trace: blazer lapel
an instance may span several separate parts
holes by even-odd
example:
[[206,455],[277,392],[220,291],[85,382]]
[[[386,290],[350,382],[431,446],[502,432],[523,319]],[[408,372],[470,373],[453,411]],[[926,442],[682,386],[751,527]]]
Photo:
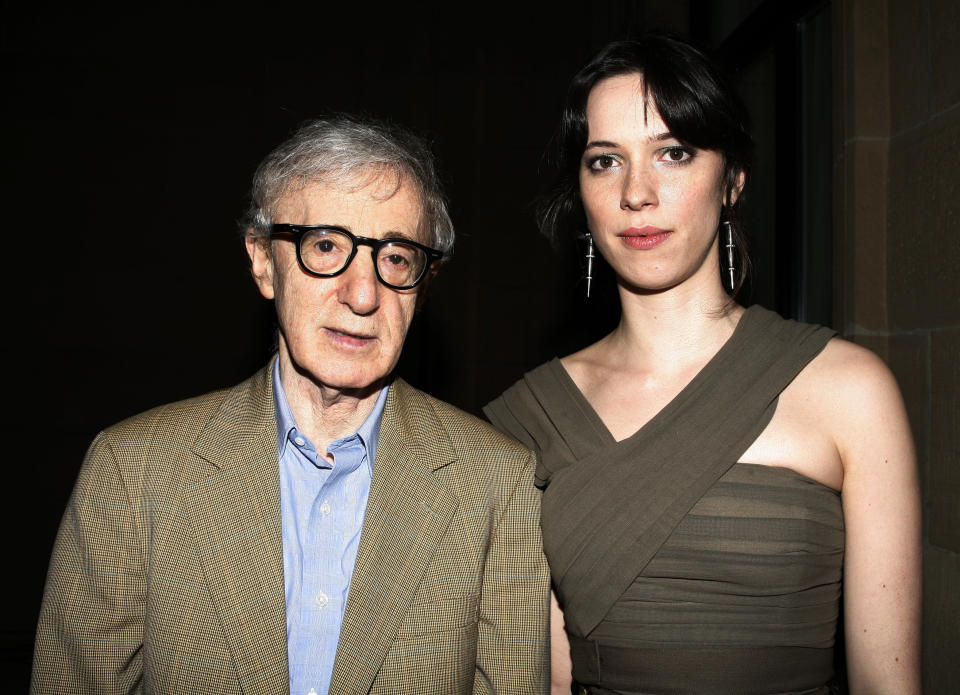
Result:
[[244,695],[277,695],[289,693],[279,483],[271,365],[234,389],[199,438],[194,452],[211,464],[204,476],[185,490],[200,558],[211,596],[231,650]]
[[398,378],[392,385],[385,407],[361,539],[347,603],[330,688],[331,695],[368,691],[393,642],[414,594],[458,506],[458,498],[433,475],[434,471],[455,459],[455,453],[446,433],[426,398]]

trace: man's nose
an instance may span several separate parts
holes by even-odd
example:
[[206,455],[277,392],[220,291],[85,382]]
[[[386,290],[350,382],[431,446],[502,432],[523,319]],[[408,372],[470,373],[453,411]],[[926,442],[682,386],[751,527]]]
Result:
[[347,269],[339,277],[338,300],[348,306],[354,314],[366,315],[375,311],[379,305],[380,293],[384,288],[377,279],[374,264],[373,256],[369,248],[359,248],[354,258]]

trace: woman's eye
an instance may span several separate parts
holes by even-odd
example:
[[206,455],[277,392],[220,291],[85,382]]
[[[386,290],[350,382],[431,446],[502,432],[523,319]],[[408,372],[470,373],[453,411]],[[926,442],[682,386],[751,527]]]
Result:
[[609,155],[600,155],[589,160],[589,168],[598,171],[612,168],[618,166],[617,160],[613,157]]
[[664,159],[671,163],[679,163],[687,161],[692,158],[692,153],[687,148],[678,146],[667,148],[664,152]]

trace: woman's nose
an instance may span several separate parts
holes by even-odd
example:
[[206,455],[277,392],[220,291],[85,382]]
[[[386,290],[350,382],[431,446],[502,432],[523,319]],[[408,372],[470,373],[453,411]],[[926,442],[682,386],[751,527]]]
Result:
[[655,173],[643,167],[635,167],[631,166],[628,171],[623,183],[620,207],[624,209],[632,209],[637,210],[648,205],[655,205],[657,201],[655,179]]

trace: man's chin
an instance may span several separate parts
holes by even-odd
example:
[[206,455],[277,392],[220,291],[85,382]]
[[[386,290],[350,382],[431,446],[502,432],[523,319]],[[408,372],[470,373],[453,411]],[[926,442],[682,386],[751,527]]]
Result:
[[[382,369],[365,368],[361,365],[351,365],[350,360],[338,360],[341,368],[334,370],[310,368],[320,366],[300,363],[292,356],[288,363],[300,379],[308,382],[327,396],[339,394],[346,396],[363,398],[380,390],[389,380],[392,369],[386,372]],[[337,358],[319,360],[328,364]],[[285,355],[281,355],[281,359],[285,362]],[[281,363],[281,374],[284,371]]]
[[328,392],[339,392],[346,396],[363,398],[379,391],[389,380],[389,373],[384,375],[360,374],[354,373],[350,374],[324,374],[310,375],[311,380],[320,388]]
[[379,391],[388,381],[388,377],[382,377],[373,381],[365,380],[344,382],[334,386],[327,386],[328,389],[341,392],[345,395],[357,397],[362,397],[370,395]]

